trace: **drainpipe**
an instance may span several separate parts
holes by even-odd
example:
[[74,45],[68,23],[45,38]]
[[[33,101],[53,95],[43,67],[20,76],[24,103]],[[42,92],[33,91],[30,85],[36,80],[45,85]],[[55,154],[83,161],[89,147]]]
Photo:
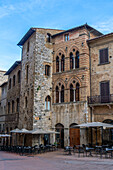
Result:
[[[90,96],[92,96],[91,83],[91,54],[90,45],[89,47],[89,63],[90,75]],[[92,107],[90,107],[90,120],[92,123]]]

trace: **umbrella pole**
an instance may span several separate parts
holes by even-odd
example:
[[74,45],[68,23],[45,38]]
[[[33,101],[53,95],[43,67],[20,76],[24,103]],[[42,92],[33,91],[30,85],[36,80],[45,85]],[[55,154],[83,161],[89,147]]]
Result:
[[96,146],[97,144],[97,126],[96,128]]
[[101,134],[102,146],[103,144],[103,127],[101,127]]

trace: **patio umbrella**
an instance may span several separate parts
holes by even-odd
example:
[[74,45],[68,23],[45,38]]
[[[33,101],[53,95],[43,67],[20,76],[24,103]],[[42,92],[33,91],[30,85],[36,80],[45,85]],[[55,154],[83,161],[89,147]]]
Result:
[[16,129],[9,131],[12,133],[18,133],[19,130],[20,132],[20,129],[16,128]]
[[59,134],[59,132],[57,132],[49,130],[38,129],[34,129],[30,131],[25,132],[28,134]]
[[0,138],[10,137],[12,135],[6,134],[0,134]]
[[78,127],[82,128],[83,127],[100,127],[113,128],[113,125],[105,123],[99,122],[87,122],[89,123],[85,123],[77,125],[72,126],[73,128],[76,127],[74,128]]
[[[102,133],[102,137],[101,135],[102,141],[102,145],[103,143],[103,127],[108,128],[113,128],[113,125],[105,123],[99,122],[90,122],[81,124],[77,125],[74,125],[73,128],[80,127],[81,128],[85,128],[83,127],[87,128],[91,127],[92,128],[97,127],[95,128],[100,127],[101,127]],[[97,142],[97,129],[96,131],[96,144]],[[91,141],[91,143],[92,143],[92,142]]]

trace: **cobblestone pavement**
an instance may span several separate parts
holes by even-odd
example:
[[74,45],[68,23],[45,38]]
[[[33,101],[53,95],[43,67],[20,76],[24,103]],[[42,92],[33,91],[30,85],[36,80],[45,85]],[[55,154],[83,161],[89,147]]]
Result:
[[78,158],[78,155],[71,155],[71,156],[64,154],[64,152],[60,150],[60,151],[51,152],[47,153],[40,154],[33,156],[20,156],[16,154],[0,151],[0,170],[113,170],[113,159],[107,159],[103,158],[103,159],[92,157],[82,157]]

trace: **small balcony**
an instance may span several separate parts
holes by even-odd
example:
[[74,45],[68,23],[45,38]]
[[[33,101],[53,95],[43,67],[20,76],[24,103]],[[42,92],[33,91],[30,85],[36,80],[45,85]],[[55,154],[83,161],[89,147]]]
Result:
[[99,104],[103,105],[108,104],[113,104],[113,94],[108,95],[110,96],[102,96],[100,95],[96,96],[92,96],[88,97],[88,104],[91,105],[101,105]]

